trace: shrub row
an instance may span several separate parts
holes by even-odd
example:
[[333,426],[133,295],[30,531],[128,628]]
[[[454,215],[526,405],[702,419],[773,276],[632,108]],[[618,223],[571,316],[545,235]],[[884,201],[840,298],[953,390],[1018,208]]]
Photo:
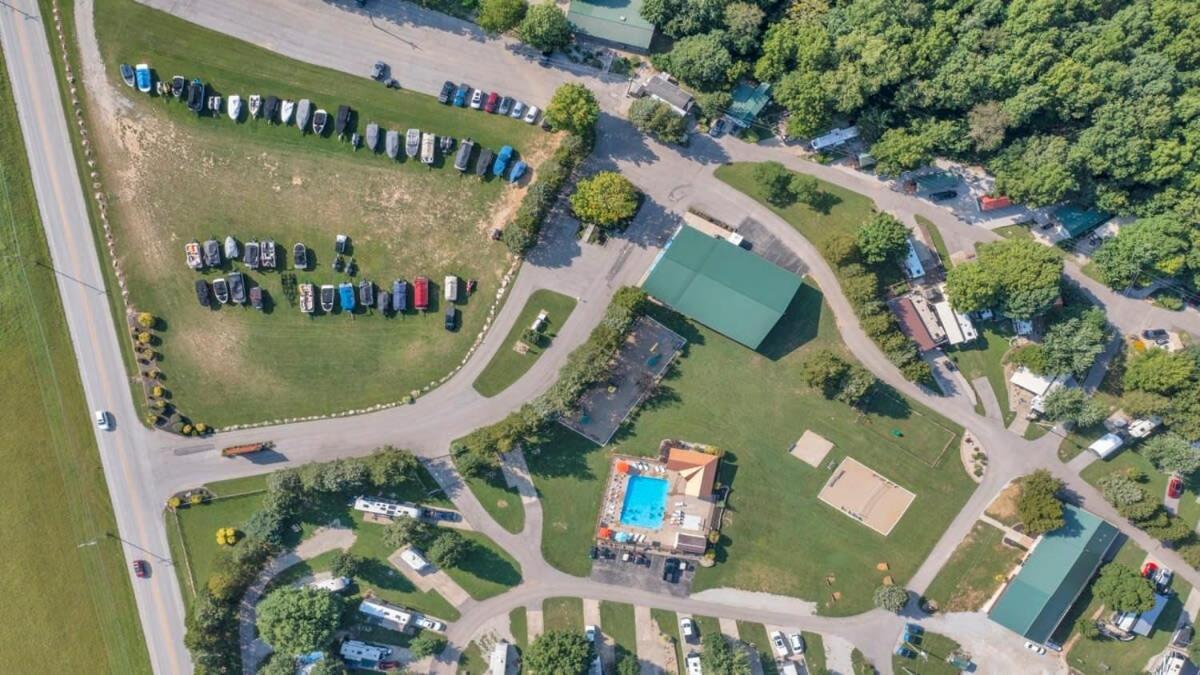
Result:
[[595,138],[591,135],[569,134],[548,161],[538,168],[537,177],[526,193],[512,223],[503,231],[502,240],[514,255],[522,255],[536,244],[543,221],[570,175],[592,150]]

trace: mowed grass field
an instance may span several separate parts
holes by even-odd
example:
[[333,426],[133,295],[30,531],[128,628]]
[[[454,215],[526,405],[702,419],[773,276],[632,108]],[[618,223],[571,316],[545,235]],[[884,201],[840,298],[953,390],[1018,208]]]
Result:
[[[543,352],[551,347],[558,330],[566,321],[576,305],[575,299],[548,289],[539,289],[530,296],[500,349],[480,374],[473,385],[476,391],[486,397],[495,396],[514,383],[531,368]],[[541,311],[546,311],[548,316],[541,340],[524,354],[517,353],[513,348]]]
[[[504,227],[522,192],[501,180],[459,174],[443,157],[431,168],[414,161],[397,162],[335,138],[301,134],[296,127],[273,126],[261,119],[232,122],[225,115],[196,117],[178,100],[144,96],[124,86],[115,73],[117,63],[148,62],[164,80],[175,74],[203,78],[216,93],[306,98],[333,114],[341,103],[354,108],[360,134],[370,120],[401,133],[411,127],[460,138],[469,136],[493,150],[506,143],[533,166],[555,146],[556,138],[518,120],[440,105],[431,96],[388,89],[367,79],[297,62],[126,0],[112,0],[96,15],[97,29],[114,94],[131,99],[129,113],[101,123],[112,127],[98,142],[119,250],[134,305],[164,318],[162,370],[176,406],[193,420],[217,426],[325,413],[393,401],[444,376],[459,362],[481,328],[509,260],[505,247],[487,236],[492,227]],[[367,279],[389,287],[394,279],[429,278],[432,283],[429,313],[387,317],[371,311],[308,317],[287,301],[279,272],[248,272],[249,280],[265,289],[270,311],[261,313],[248,307],[203,308],[195,300],[193,282],[225,275],[231,267],[199,274],[185,267],[182,247],[191,240],[222,239],[228,234],[242,241],[274,239],[290,271],[290,248],[297,240],[313,248],[309,270],[296,272],[297,282],[320,284]],[[460,329],[448,333],[442,326],[444,276],[478,280],[478,294],[458,302]],[[354,278],[332,271],[334,238],[339,232],[350,236],[359,272]]]
[[963,612],[978,611],[1000,586],[1005,575],[1015,567],[1023,554],[1022,550],[1002,544],[1003,534],[998,528],[981,521],[976,523],[969,534],[959,545],[925,592],[925,599],[936,602],[940,612]]
[[130,576],[118,540],[106,535],[117,531],[95,441],[90,413],[78,378],[77,367],[43,233],[3,55],[0,55],[0,356],[0,376],[8,385],[0,399],[0,445],[5,467],[0,483],[5,505],[0,511],[0,525],[5,535],[4,554],[0,558],[0,620],[0,653],[13,671],[149,673],[151,669],[130,587]]
[[[886,573],[902,584],[914,572],[973,489],[954,451],[961,430],[940,416],[885,390],[875,396],[863,415],[804,386],[800,366],[805,354],[822,347],[842,349],[834,320],[817,288],[806,284],[758,353],[670,311],[654,309],[654,317],[689,340],[684,354],[661,384],[662,395],[649,401],[607,448],[601,449],[567,430],[553,430],[545,442],[525,452],[543,503],[545,518],[542,549],[548,561],[565,571],[584,576],[591,570],[587,555],[611,453],[654,455],[662,439],[672,438],[716,445],[726,450],[720,481],[732,487],[715,568],[698,570],[693,590],[727,587],[784,594],[815,601],[824,615],[848,615],[872,608],[871,594]],[[888,537],[879,534],[817,499],[817,494],[831,474],[828,465],[850,455],[916,495],[913,503]],[[809,428],[836,444],[820,468],[814,468],[788,455],[789,448]],[[889,565],[885,573],[875,569],[880,562]]]

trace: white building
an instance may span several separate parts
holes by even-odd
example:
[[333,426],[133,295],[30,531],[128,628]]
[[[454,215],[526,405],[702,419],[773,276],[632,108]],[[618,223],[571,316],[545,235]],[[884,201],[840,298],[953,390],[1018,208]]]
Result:
[[351,581],[348,577],[341,576],[310,583],[309,586],[316,589],[326,590],[332,593],[337,593],[343,591],[350,585]]
[[343,659],[360,664],[368,664],[377,663],[387,658],[391,653],[391,648],[355,640],[345,640],[341,646],[339,652]]
[[410,547],[401,551],[400,555],[401,559],[413,569],[418,572],[422,572],[430,566],[423,554],[416,548]]
[[402,609],[380,601],[365,598],[359,606],[359,612],[365,614],[373,622],[384,627],[401,632],[405,631],[412,619],[412,614]]
[[399,517],[420,518],[422,512],[415,505],[398,502],[379,497],[361,496],[355,499],[354,509],[368,513],[395,518]]

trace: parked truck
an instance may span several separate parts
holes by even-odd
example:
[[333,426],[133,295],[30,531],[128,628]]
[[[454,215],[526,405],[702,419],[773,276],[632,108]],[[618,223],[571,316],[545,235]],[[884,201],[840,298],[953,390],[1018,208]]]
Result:
[[221,451],[222,456],[227,457],[235,457],[255,453],[266,449],[271,445],[270,442],[261,442],[259,443],[252,443],[225,447]]

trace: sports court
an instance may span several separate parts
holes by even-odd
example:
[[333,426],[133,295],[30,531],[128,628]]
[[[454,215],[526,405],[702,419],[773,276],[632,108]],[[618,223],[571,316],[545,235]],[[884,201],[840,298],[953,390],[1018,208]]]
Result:
[[891,481],[850,457],[846,457],[837,467],[818,495],[819,499],[883,535],[887,536],[902,517],[915,498],[915,494]]

